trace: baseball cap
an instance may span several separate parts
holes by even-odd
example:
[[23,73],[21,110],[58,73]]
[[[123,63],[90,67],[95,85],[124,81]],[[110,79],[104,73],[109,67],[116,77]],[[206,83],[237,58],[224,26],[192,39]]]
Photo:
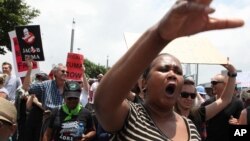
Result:
[[14,124],[16,123],[17,117],[17,111],[14,105],[15,104],[13,104],[9,101],[5,99],[0,97],[0,120],[3,120],[9,123]]
[[207,94],[204,87],[202,86],[197,86],[196,89],[199,94],[206,95]]
[[66,81],[64,85],[64,90],[63,95],[66,99],[67,98],[71,97],[80,98],[81,91],[81,87],[78,82],[74,81]]
[[45,73],[43,72],[38,73],[36,75],[36,79],[43,81],[48,80],[49,80],[49,76]]

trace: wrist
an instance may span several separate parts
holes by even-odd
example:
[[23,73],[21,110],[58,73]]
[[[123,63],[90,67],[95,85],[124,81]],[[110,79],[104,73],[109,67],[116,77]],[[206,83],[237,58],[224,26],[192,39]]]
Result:
[[233,78],[237,77],[237,72],[229,72],[227,73],[228,77],[233,77]]

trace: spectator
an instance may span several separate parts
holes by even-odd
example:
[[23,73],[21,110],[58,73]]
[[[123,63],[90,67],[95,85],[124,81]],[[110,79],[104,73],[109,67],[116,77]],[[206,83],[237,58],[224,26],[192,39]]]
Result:
[[[233,96],[234,86],[236,80],[234,77],[230,77],[229,79],[228,77],[228,82],[226,85],[220,98],[208,105],[204,106],[194,107],[195,98],[200,95],[196,92],[195,84],[194,86],[194,81],[187,79],[184,80],[184,84],[182,88],[181,93],[177,100],[177,102],[175,108],[176,112],[192,120],[196,126],[202,138],[202,140],[205,140],[206,136],[206,132],[205,121],[206,121],[212,118],[226,107],[231,101]],[[231,65],[226,63],[225,68],[231,73],[236,72],[236,69]]]
[[5,80],[7,76],[6,74],[1,74],[0,72],[0,97],[7,99],[8,95],[9,94],[7,90],[4,86]]
[[[42,121],[44,109],[42,106],[41,99],[41,97],[37,98],[35,94],[32,94],[28,96],[26,104],[26,110],[27,112],[24,132],[25,130],[25,141],[39,141],[40,137],[41,128],[42,126]],[[37,73],[35,79],[35,83],[41,83],[44,81],[49,80],[49,78],[47,74],[45,73]]]
[[72,81],[65,82],[63,97],[64,97],[64,103],[61,107],[54,109],[54,110],[53,114],[49,117],[49,126],[46,130],[44,136],[43,141],[47,141],[54,140],[58,141],[75,140],[82,140],[86,141],[90,140],[95,137],[96,132],[92,117],[90,112],[81,105],[79,101],[81,92],[81,88],[79,84],[73,81]]
[[3,141],[7,141],[15,132],[17,127],[16,120],[17,116],[17,112],[15,107],[12,103],[5,99],[0,97],[0,140]]
[[[231,117],[239,118],[241,110],[243,109],[243,105],[242,101],[235,97],[235,95],[234,95],[230,104],[215,116],[207,121],[206,123],[207,135],[206,141],[222,141],[220,140],[228,141],[229,139],[229,124],[228,122]],[[214,96],[209,99],[202,104],[204,106],[208,105],[215,101],[221,97],[225,88],[229,82],[227,81],[231,78],[235,78],[238,74],[235,72],[230,72],[229,71],[228,76],[223,76],[222,74],[218,74],[214,76],[211,80],[212,88]],[[234,90],[234,88],[235,83],[232,87]],[[230,77],[229,79],[227,78]]]
[[6,73],[8,77],[7,78],[5,82],[5,87],[8,91],[9,92],[8,99],[9,100],[13,103],[15,102],[16,89],[22,85],[21,79],[17,77],[11,73],[12,69],[12,65],[10,63],[6,62],[2,63],[2,70],[5,75]]
[[[99,122],[106,131],[114,132],[111,140],[176,140],[180,141],[187,140],[201,140],[192,122],[188,119],[177,114],[173,111],[173,107],[181,90],[183,83],[183,76],[180,61],[176,58],[170,55],[164,54],[157,56],[162,49],[171,41],[178,37],[189,35],[204,31],[216,29],[221,29],[240,26],[244,23],[240,20],[235,20],[210,18],[208,15],[214,12],[214,11],[205,0],[196,1],[178,0],[166,15],[155,25],[145,32],[114,66],[104,76],[97,90],[94,103],[97,117]],[[128,93],[136,82],[143,71],[147,67],[146,75],[144,104],[137,104],[127,101],[126,98]]]
[[36,83],[30,84],[31,80],[30,76],[33,64],[31,59],[30,61],[27,61],[27,65],[29,69],[26,76],[24,81],[23,88],[24,90],[28,90],[30,94],[35,94],[38,99],[41,99],[41,102],[44,109],[45,110],[43,114],[43,122],[41,132],[41,137],[42,137],[44,132],[47,127],[48,123],[47,119],[52,109],[60,106],[63,102],[63,98],[62,96],[64,83],[66,79],[67,73],[67,68],[63,64],[59,64],[53,68],[53,75],[55,79],[52,80],[48,80],[41,83]]
[[233,120],[228,122],[235,125],[250,125],[250,90],[249,88],[245,90],[244,89],[241,95],[241,97],[244,103],[244,108],[241,112],[239,119],[239,120],[235,118],[230,120]]
[[89,103],[93,104],[94,103],[94,99],[96,91],[101,80],[103,76],[104,75],[100,73],[99,75],[98,73],[97,80],[97,81],[92,84],[89,91]]

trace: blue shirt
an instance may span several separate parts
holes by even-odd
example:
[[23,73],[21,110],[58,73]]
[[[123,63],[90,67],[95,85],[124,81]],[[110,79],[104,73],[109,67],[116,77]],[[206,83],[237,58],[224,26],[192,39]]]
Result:
[[38,98],[41,98],[41,102],[42,102],[44,108],[46,109],[50,109],[50,110],[60,106],[63,102],[63,98],[62,95],[57,87],[56,82],[55,80],[48,80],[41,83],[37,83],[33,84],[30,85],[29,93],[31,94],[35,94]]

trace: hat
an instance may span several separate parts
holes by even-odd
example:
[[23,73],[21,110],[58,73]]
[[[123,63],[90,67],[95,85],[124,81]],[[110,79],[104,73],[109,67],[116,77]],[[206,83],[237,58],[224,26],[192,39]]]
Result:
[[43,72],[38,73],[36,74],[36,78],[42,81],[49,80],[49,76],[45,73]]
[[206,95],[207,94],[204,87],[202,86],[197,86],[196,89],[199,94]]
[[66,81],[64,85],[64,90],[63,95],[66,99],[67,98],[71,97],[80,98],[81,91],[81,87],[78,82],[74,81]]
[[13,104],[9,101],[5,99],[0,97],[0,120],[3,120],[12,124],[15,124],[17,119],[17,112],[15,107],[14,104]]
[[247,90],[243,90],[241,96],[242,99],[246,100],[250,99],[250,89],[245,89]]

